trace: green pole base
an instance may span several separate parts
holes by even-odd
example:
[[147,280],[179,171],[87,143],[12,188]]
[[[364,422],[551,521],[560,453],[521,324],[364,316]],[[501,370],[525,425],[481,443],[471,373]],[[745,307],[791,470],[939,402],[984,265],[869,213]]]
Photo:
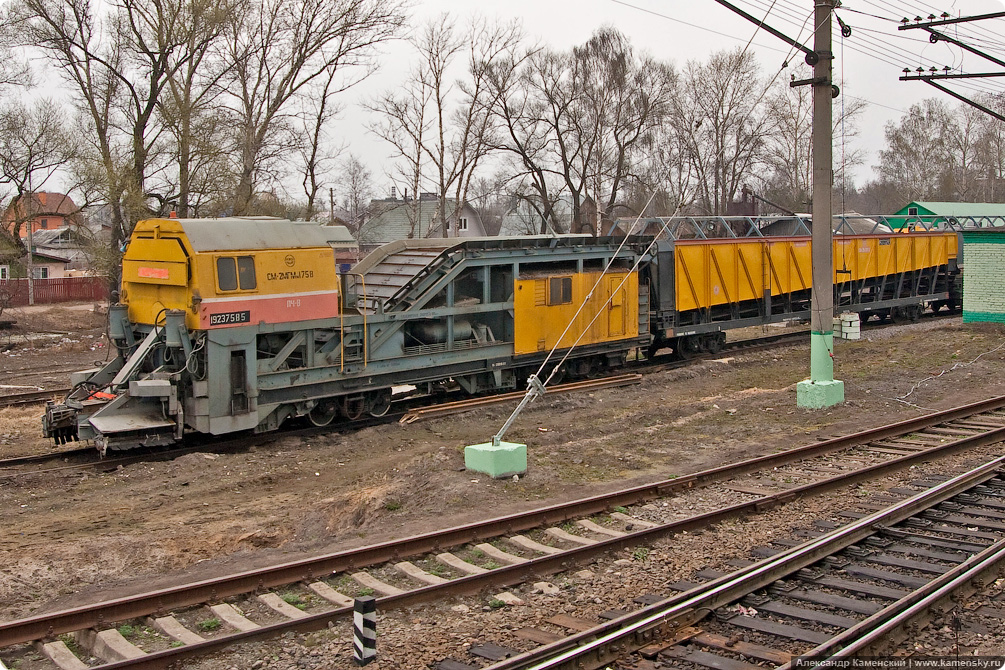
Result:
[[464,450],[465,466],[467,470],[483,473],[495,478],[502,478],[525,474],[527,470],[527,448],[525,444],[502,442],[496,446],[490,442],[481,444],[466,446]]
[[802,408],[815,409],[820,409],[828,407],[844,402],[844,386],[843,382],[836,380],[819,381],[805,380],[797,383],[797,406]]

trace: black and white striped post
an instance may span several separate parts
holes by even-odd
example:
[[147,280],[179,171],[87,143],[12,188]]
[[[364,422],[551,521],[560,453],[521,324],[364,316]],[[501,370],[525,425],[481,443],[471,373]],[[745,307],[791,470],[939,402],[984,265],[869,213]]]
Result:
[[376,599],[372,596],[364,596],[355,598],[354,605],[354,629],[353,650],[354,660],[358,665],[363,666],[374,660],[376,656]]

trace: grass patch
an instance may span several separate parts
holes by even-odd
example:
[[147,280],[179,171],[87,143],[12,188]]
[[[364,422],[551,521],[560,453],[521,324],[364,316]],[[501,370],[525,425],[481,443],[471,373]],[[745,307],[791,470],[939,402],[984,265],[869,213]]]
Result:
[[57,638],[75,655],[81,657],[86,657],[87,655],[78,643],[75,637],[71,634],[62,634]]
[[633,550],[632,555],[632,559],[637,562],[643,562],[647,560],[649,556],[650,550],[648,547],[638,547]]
[[281,599],[288,604],[297,608],[303,611],[307,606],[307,604],[299,594],[292,592],[286,592],[280,595]]
[[211,632],[221,629],[222,623],[220,619],[214,617],[198,622],[196,625],[199,630],[205,632]]
[[384,504],[385,510],[392,512],[396,511],[401,510],[403,506],[401,502],[395,501],[389,501]]
[[493,609],[498,609],[506,606],[506,604],[502,599],[494,598],[488,601],[488,606]]
[[136,635],[137,631],[136,627],[128,624],[123,624],[118,627],[117,630],[119,634],[126,638],[132,637]]

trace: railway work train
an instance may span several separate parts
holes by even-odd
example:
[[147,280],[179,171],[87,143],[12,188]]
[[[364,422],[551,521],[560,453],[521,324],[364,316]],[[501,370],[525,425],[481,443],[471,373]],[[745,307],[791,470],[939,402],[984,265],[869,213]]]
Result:
[[[809,236],[658,240],[651,237],[608,238],[553,236],[403,240],[379,248],[353,267],[339,273],[333,250],[345,229],[272,219],[155,219],[138,222],[124,255],[119,302],[109,309],[109,337],[118,355],[103,367],[73,374],[73,389],[64,401],[47,405],[42,431],[57,441],[91,440],[101,452],[172,443],[193,432],[216,435],[274,430],[290,418],[306,416],[316,425],[388,412],[394,386],[407,385],[430,392],[449,384],[471,394],[522,388],[552,350],[570,353],[556,372],[579,378],[624,365],[630,352],[669,348],[682,355],[721,348],[727,329],[808,317],[811,275]],[[924,305],[953,307],[960,304],[956,232],[926,232],[835,235],[835,304],[840,311],[919,313]]]

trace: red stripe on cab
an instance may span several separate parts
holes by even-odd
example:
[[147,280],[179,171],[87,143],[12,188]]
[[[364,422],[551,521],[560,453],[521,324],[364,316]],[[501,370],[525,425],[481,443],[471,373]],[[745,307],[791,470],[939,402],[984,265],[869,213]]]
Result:
[[304,295],[268,296],[250,296],[246,298],[204,299],[200,305],[199,328],[204,329],[230,327],[262,323],[283,323],[337,317],[339,313],[339,297],[337,292]]

